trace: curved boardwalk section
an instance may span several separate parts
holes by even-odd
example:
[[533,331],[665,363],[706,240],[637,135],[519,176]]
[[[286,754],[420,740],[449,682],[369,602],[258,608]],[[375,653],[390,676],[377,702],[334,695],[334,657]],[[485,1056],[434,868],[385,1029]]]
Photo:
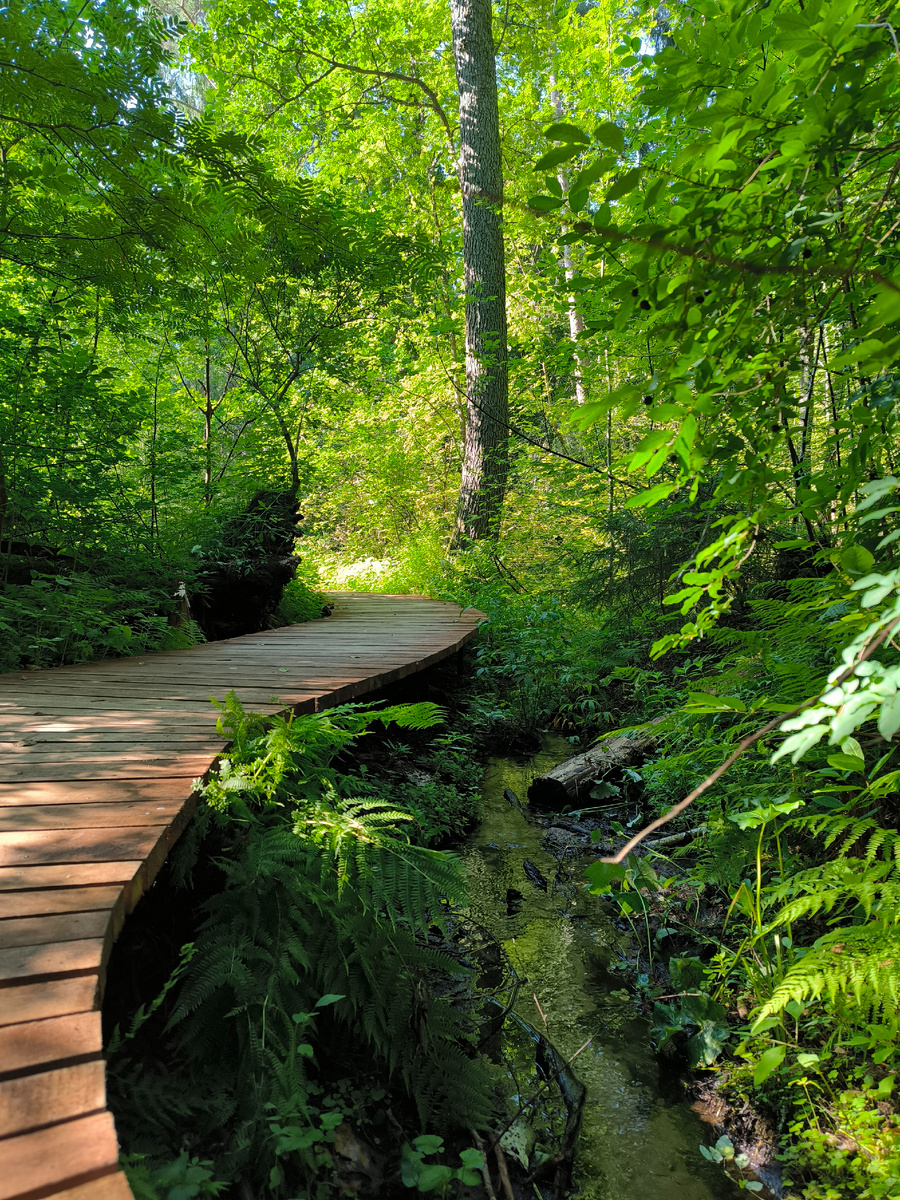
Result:
[[448,657],[470,639],[483,614],[419,597],[336,593],[334,615],[324,620],[177,651],[56,669],[0,675],[0,1200],[130,1200],[131,1192],[117,1166],[118,1150],[112,1116],[106,1111],[99,1008],[106,959],[124,920],[149,885],[193,812],[192,781],[207,771],[223,748],[210,699],[233,689],[246,707],[260,712],[314,711],[353,699]]

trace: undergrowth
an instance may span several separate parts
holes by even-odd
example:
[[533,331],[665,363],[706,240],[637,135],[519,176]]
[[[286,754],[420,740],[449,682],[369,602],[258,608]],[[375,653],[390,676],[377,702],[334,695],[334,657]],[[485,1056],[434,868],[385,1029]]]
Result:
[[[440,721],[440,710],[428,703],[371,709],[350,705],[315,715],[265,721],[243,711],[233,694],[221,705],[220,730],[233,744],[215,776],[201,790],[202,804],[172,868],[185,884],[210,854],[218,876],[192,938],[162,994],[113,1035],[109,1050],[110,1098],[122,1142],[132,1156],[127,1167],[133,1178],[190,1168],[206,1189],[184,1195],[214,1195],[213,1183],[246,1186],[258,1197],[325,1197],[339,1193],[346,1146],[368,1140],[379,1170],[400,1171],[399,1161],[388,1163],[391,1122],[439,1136],[457,1128],[484,1127],[492,1113],[493,1072],[476,1050],[477,1023],[464,998],[467,970],[447,942],[448,906],[463,899],[464,879],[456,856],[426,844],[458,816],[445,801],[426,822],[403,803],[407,793],[358,769],[347,774],[336,760],[376,724],[415,731],[428,729]],[[437,756],[453,755],[452,739],[446,739]]]
[[204,640],[194,621],[178,627],[170,623],[168,615],[174,611],[174,602],[161,584],[154,588],[121,585],[120,580],[76,573],[69,576],[34,574],[30,583],[17,585],[7,584],[0,594],[0,672],[22,668],[43,668],[120,656],[183,648]]
[[[872,721],[855,735],[772,762],[782,736],[775,732],[742,755],[728,773],[663,834],[685,833],[684,843],[614,867],[593,867],[589,885],[612,900],[647,944],[637,970],[636,991],[652,1021],[657,1049],[716,1077],[736,1108],[761,1112],[777,1131],[789,1195],[797,1200],[872,1200],[900,1193],[900,1128],[893,1097],[900,1002],[900,958],[897,827],[900,762]],[[767,549],[746,574],[726,620],[693,647],[652,660],[649,643],[671,626],[658,601],[666,591],[653,529],[632,531],[627,552],[636,574],[589,551],[580,563],[560,561],[553,582],[526,568],[513,540],[466,552],[450,562],[411,548],[406,558],[361,572],[359,582],[403,591],[406,560],[417,579],[431,578],[433,593],[482,610],[487,618],[470,652],[473,677],[464,728],[480,744],[527,749],[550,727],[585,745],[605,732],[654,723],[655,749],[629,780],[597,779],[597,788],[638,810],[622,814],[619,833],[631,834],[694,789],[754,730],[822,691],[849,637],[871,619],[852,584],[873,558],[859,547],[798,572],[797,552]],[[721,1149],[708,1152],[750,1191],[758,1189],[725,1136]],[[683,550],[668,539],[665,554],[674,561]]]

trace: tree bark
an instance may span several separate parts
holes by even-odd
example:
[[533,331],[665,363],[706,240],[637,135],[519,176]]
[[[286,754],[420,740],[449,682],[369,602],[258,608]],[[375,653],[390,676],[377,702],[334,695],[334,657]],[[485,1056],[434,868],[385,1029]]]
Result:
[[[645,729],[633,736],[621,735],[605,738],[582,754],[566,760],[547,774],[534,779],[528,791],[528,799],[535,807],[557,809],[588,798],[591,789],[600,777],[613,768],[627,766],[641,760],[644,751],[654,742],[657,735],[650,729]],[[662,717],[653,722],[658,724]]]
[[460,124],[460,180],[462,197],[466,343],[466,427],[462,476],[455,539],[457,545],[469,540],[497,537],[505,493],[508,465],[508,396],[505,267],[502,225],[503,186],[495,63],[491,19],[491,0],[450,0],[452,35],[459,94]]

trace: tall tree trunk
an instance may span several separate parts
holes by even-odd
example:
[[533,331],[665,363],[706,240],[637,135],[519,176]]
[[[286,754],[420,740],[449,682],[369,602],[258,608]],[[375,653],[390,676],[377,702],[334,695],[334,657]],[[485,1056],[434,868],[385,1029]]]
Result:
[[457,518],[456,542],[498,536],[508,469],[508,393],[504,247],[502,231],[503,188],[495,62],[491,20],[491,0],[449,0],[460,109],[460,180],[462,193],[464,278],[466,305],[466,429],[462,478]]

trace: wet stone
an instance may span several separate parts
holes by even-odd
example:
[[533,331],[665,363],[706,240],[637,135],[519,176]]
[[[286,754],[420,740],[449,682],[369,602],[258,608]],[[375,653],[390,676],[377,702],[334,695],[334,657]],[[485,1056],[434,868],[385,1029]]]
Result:
[[582,836],[565,829],[557,827],[551,827],[547,832],[543,841],[544,846],[550,853],[554,853],[561,849],[576,848],[580,849],[586,846],[586,839]]

